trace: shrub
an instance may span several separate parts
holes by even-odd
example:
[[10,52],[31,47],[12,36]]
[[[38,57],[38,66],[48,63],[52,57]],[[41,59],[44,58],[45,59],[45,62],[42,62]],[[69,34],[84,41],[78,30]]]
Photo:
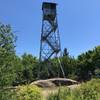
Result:
[[74,91],[74,97],[76,97],[78,98],[74,100],[99,100],[100,94],[100,80],[99,79],[97,80],[93,79],[95,80],[92,80],[88,82],[83,84],[78,88],[75,90]]
[[3,90],[1,91],[0,89],[0,100],[42,100],[41,91],[41,89],[35,86],[29,85],[25,85],[27,86],[19,86],[15,89]]
[[14,89],[7,88],[9,89],[0,89],[0,100],[16,100],[16,93]]
[[48,100],[100,100],[100,79],[96,79],[98,80],[94,79],[86,83],[84,83],[79,87],[71,90],[65,87],[64,88],[60,88],[58,92],[59,93],[51,94],[48,98]]
[[42,100],[41,91],[41,89],[35,86],[31,86],[28,85],[24,86],[18,87],[17,92],[17,97],[18,99],[16,100]]

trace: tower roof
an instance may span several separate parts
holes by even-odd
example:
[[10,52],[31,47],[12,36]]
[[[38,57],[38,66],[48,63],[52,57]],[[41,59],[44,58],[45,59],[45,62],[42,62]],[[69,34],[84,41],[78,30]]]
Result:
[[49,9],[56,9],[56,5],[58,4],[54,3],[48,2],[43,2],[42,6],[42,10],[46,8]]

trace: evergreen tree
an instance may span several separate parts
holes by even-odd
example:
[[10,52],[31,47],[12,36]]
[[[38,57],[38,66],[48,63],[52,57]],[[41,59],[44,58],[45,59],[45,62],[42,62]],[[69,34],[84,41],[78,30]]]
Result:
[[13,62],[15,58],[15,37],[11,29],[10,25],[8,25],[0,24],[0,86],[6,86],[11,85],[14,79],[15,75],[15,70],[14,65],[15,63]]

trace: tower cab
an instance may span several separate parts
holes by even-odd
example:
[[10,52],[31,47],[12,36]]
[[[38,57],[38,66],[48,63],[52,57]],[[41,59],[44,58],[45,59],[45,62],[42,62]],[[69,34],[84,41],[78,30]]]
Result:
[[48,19],[52,20],[55,20],[56,14],[56,5],[58,4],[54,3],[50,3],[44,2],[42,6],[43,14],[43,16],[45,20],[50,20]]

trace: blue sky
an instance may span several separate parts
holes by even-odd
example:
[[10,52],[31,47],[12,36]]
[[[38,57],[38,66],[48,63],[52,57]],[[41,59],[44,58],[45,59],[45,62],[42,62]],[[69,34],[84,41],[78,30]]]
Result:
[[78,55],[90,49],[93,49],[95,46],[100,45],[100,0],[0,0],[0,22],[4,23],[5,24],[11,24],[13,30],[18,37],[18,39],[16,45],[16,51],[18,55],[22,55],[24,52],[33,54],[34,55],[38,57],[39,53],[40,45],[40,39],[42,20],[42,12],[41,8],[42,4],[43,1],[54,2],[55,2],[58,4],[57,9],[58,15],[58,19],[59,29],[60,33],[62,50],[66,47],[71,55],[76,57]]

